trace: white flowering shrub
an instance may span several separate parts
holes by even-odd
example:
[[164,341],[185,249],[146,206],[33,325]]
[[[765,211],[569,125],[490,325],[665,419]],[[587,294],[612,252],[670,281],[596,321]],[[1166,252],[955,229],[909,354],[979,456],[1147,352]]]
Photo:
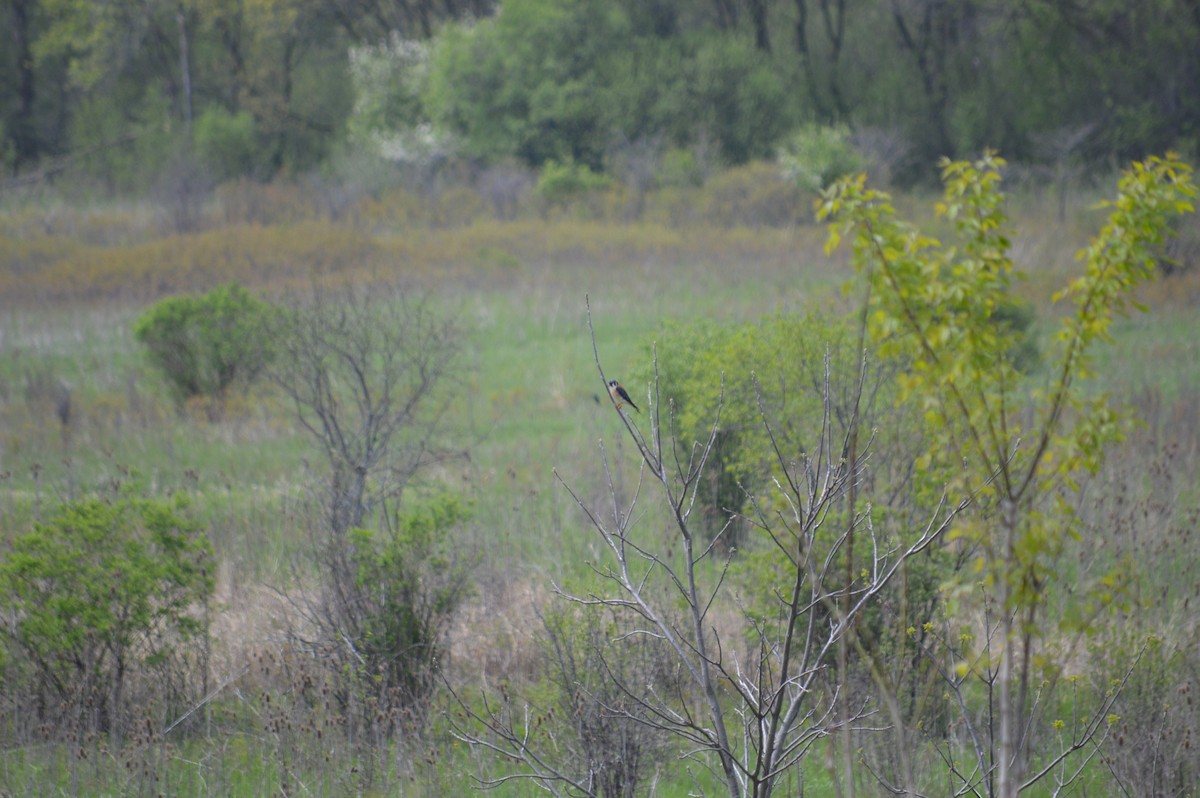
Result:
[[348,124],[349,133],[355,142],[390,162],[420,165],[448,155],[454,149],[452,137],[429,122],[424,112],[422,93],[429,69],[431,48],[428,43],[402,38],[394,31],[386,42],[349,48],[350,74],[355,93],[355,101]]

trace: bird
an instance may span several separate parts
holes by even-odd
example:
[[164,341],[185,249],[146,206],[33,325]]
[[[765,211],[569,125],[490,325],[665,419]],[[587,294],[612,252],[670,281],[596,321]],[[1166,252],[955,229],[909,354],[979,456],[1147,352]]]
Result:
[[627,392],[621,384],[616,380],[610,380],[608,384],[610,394],[615,402],[618,410],[622,407],[623,403],[628,403],[636,411],[640,413],[640,410],[632,400]]

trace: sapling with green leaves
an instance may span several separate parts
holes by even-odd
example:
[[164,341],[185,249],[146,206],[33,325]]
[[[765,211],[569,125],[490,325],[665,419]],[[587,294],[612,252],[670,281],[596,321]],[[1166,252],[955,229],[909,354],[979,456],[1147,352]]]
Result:
[[[917,460],[920,468],[941,470],[953,495],[974,495],[973,512],[961,518],[955,533],[977,553],[976,574],[986,610],[983,639],[958,651],[963,667],[947,675],[958,692],[967,678],[977,678],[986,690],[991,710],[984,729],[972,730],[975,759],[968,768],[946,758],[965,793],[1011,798],[1046,778],[1069,784],[1083,766],[1066,767],[1073,754],[1084,765],[1097,748],[1119,684],[1102,697],[1092,714],[1078,722],[1070,742],[1048,756],[1030,757],[1031,717],[1046,697],[1038,694],[1044,673],[1053,675],[1055,663],[1046,662],[1047,644],[1062,632],[1082,633],[1098,613],[1067,613],[1068,622],[1050,616],[1048,602],[1066,545],[1078,531],[1070,498],[1081,476],[1096,471],[1107,446],[1121,438],[1124,418],[1086,385],[1093,347],[1110,339],[1111,321],[1137,307],[1134,290],[1154,275],[1155,249],[1168,235],[1173,217],[1191,212],[1196,191],[1190,168],[1173,155],[1149,158],[1124,172],[1106,224],[1080,256],[1084,271],[1055,297],[1070,304],[1046,359],[1050,372],[1040,385],[1022,375],[1013,355],[1019,343],[1013,326],[997,322],[997,311],[1012,302],[1010,290],[1016,276],[1000,183],[1004,160],[989,152],[973,163],[944,160],[942,166],[945,194],[935,211],[953,225],[957,243],[948,246],[898,218],[888,194],[867,187],[865,175],[841,180],[823,195],[817,217],[830,222],[829,250],[850,238],[854,264],[869,288],[869,329],[883,353],[908,363],[899,383],[901,401],[920,403],[928,423],[928,450]],[[1077,589],[1073,599],[1094,610],[1120,605],[1121,580],[1115,572]]]

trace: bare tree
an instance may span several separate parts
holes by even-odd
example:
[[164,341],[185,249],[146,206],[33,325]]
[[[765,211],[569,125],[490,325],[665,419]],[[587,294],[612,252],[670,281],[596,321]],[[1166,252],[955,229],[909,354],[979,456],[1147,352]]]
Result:
[[[802,452],[782,452],[771,435],[777,469],[772,490],[749,498],[749,521],[757,529],[756,541],[775,564],[766,602],[756,606],[738,592],[730,573],[735,552],[722,544],[723,534],[703,535],[693,509],[720,425],[720,405],[706,440],[688,446],[674,436],[671,412],[663,419],[656,379],[648,398],[649,433],[645,436],[613,402],[641,459],[640,475],[632,500],[620,501],[605,448],[600,446],[612,506],[603,511],[590,506],[560,478],[602,544],[603,560],[592,564],[602,587],[586,595],[555,588],[561,597],[586,609],[618,613],[625,620],[616,642],[652,641],[666,648],[679,674],[677,685],[660,685],[649,679],[622,679],[607,671],[620,695],[605,706],[611,716],[640,722],[668,736],[686,757],[710,773],[731,797],[767,798],[790,779],[800,779],[798,765],[814,743],[846,725],[861,725],[874,710],[865,696],[848,717],[838,713],[837,686],[825,691],[838,642],[908,560],[934,543],[967,501],[952,507],[942,502],[924,526],[902,539],[877,535],[868,509],[850,512],[846,497],[867,462],[864,445],[854,468],[842,457],[848,441],[833,439],[827,364],[824,411],[809,446]],[[521,770],[507,779],[533,779],[554,794],[597,795],[587,784],[569,778],[552,751],[538,748],[520,711],[493,712],[485,696],[485,713],[471,713],[477,725],[458,728],[461,739],[497,750],[521,764]],[[841,560],[849,535],[857,534],[861,569],[846,583]],[[664,515],[638,506],[648,489]],[[641,522],[641,516],[665,518],[665,529]],[[607,383],[592,333],[599,378]]]
[[273,376],[293,404],[299,422],[318,444],[331,469],[326,508],[328,528],[339,537],[369,518],[387,524],[387,503],[397,500],[412,477],[440,454],[433,445],[450,398],[447,388],[460,350],[459,335],[453,324],[439,319],[424,300],[413,298],[400,286],[375,284],[359,287],[315,287],[305,304],[294,303],[278,334],[282,356]]
[[[280,359],[273,376],[294,406],[298,421],[317,443],[329,469],[322,478],[321,521],[315,530],[313,552],[321,589],[317,592],[299,590],[289,597],[307,627],[294,629],[294,639],[345,674],[359,673],[375,707],[420,705],[431,684],[432,671],[449,617],[467,589],[471,558],[455,547],[445,534],[465,520],[465,510],[454,500],[437,505],[422,518],[399,512],[401,496],[416,474],[446,453],[437,446],[440,423],[448,408],[460,344],[457,329],[399,286],[378,283],[364,286],[315,287],[305,303],[293,303],[279,330]],[[347,701],[353,680],[347,680]]]

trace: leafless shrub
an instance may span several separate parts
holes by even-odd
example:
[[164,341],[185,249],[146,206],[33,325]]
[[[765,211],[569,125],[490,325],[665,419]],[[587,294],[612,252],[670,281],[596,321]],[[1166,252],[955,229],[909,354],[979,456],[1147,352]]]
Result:
[[452,502],[437,505],[415,519],[401,508],[401,498],[414,476],[446,454],[439,446],[440,422],[448,407],[459,346],[458,330],[435,315],[428,305],[395,286],[378,284],[343,288],[317,287],[304,304],[294,303],[279,332],[281,360],[274,379],[292,403],[299,422],[319,448],[328,470],[321,476],[309,538],[309,562],[297,570],[296,585],[304,585],[313,565],[318,576],[317,590],[293,589],[289,595],[304,626],[294,626],[290,634],[297,647],[343,677],[338,693],[343,710],[365,729],[377,728],[381,716],[391,723],[425,706],[450,619],[469,587],[470,553],[455,546],[453,534],[465,516],[461,506]]
[[176,233],[189,233],[202,229],[204,207],[213,189],[213,181],[204,166],[190,153],[181,152],[170,159],[159,176],[155,192],[163,218],[161,224],[166,230]]
[[367,522],[384,522],[413,476],[443,454],[436,446],[439,424],[451,399],[449,392],[459,349],[459,335],[454,325],[438,318],[426,303],[399,286],[377,283],[360,286],[316,287],[306,302],[296,302],[276,334],[283,350],[274,378],[292,404],[298,421],[319,447],[330,468],[325,510],[327,527],[338,538]]
[[901,131],[893,129],[862,127],[853,131],[852,140],[854,147],[866,157],[869,165],[867,170],[873,181],[885,186],[890,184],[893,176],[912,153],[911,143]]
[[510,162],[492,166],[484,170],[476,180],[476,190],[490,204],[497,220],[510,221],[516,218],[520,209],[528,199],[535,183],[535,177],[526,169]]

